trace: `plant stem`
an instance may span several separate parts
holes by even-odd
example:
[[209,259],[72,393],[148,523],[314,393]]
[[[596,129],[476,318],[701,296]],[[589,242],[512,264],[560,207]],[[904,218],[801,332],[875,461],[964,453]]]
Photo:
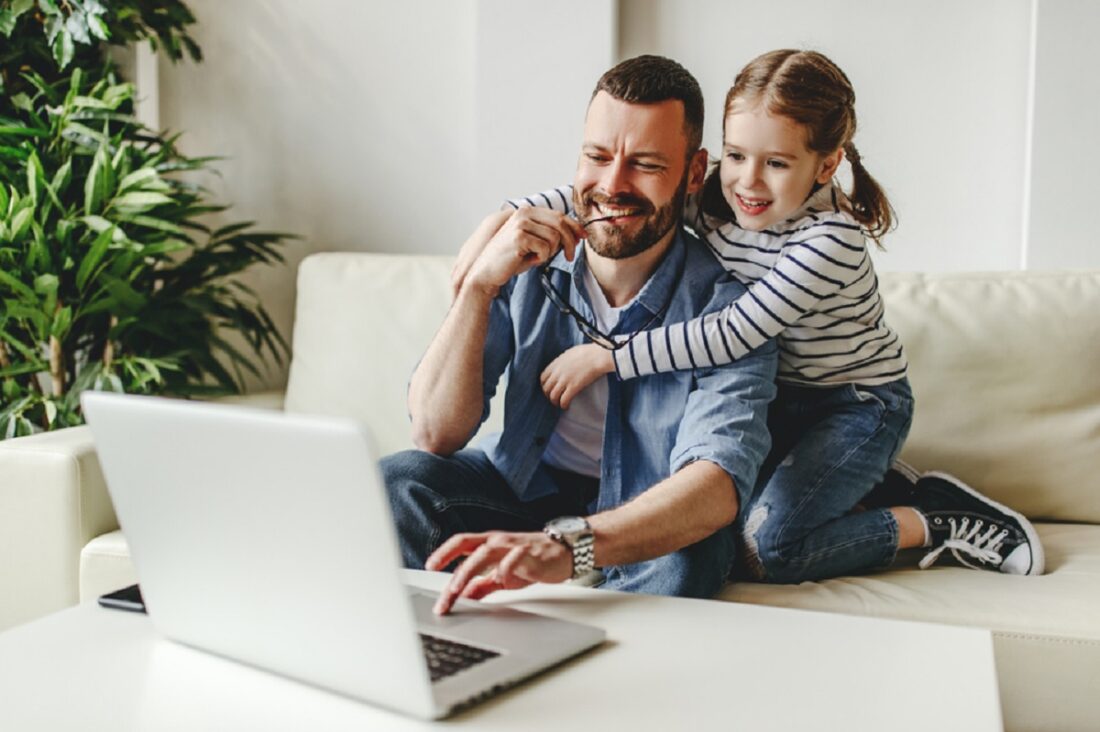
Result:
[[109,335],[110,331],[118,324],[118,316],[111,316],[109,327],[103,354],[102,361],[105,373],[109,370],[113,362],[114,348],[114,344]]
[[65,388],[65,382],[64,359],[60,340],[55,336],[51,336],[49,341],[50,355],[50,372],[52,387],[52,393],[54,397],[59,398],[63,395]]

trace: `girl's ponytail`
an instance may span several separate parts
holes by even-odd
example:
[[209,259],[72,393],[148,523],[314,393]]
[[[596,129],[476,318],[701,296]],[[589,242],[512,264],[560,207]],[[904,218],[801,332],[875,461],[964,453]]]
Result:
[[850,140],[842,147],[851,167],[853,186],[849,196],[853,216],[865,229],[868,236],[881,248],[881,238],[896,225],[896,215],[882,188],[863,166],[859,152]]

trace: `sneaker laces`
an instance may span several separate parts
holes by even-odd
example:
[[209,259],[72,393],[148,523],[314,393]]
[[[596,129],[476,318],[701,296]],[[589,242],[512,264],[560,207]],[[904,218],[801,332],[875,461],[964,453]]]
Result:
[[971,563],[966,557],[971,558],[984,565],[999,566],[1003,560],[1000,550],[1004,540],[1008,534],[1008,530],[1000,530],[996,524],[990,524],[984,534],[980,533],[985,523],[980,519],[976,520],[972,528],[968,517],[964,517],[958,524],[954,518],[947,518],[950,529],[949,536],[942,544],[926,554],[919,563],[920,569],[926,569],[937,561],[945,550],[949,550],[956,560],[968,567],[975,569],[985,568]]

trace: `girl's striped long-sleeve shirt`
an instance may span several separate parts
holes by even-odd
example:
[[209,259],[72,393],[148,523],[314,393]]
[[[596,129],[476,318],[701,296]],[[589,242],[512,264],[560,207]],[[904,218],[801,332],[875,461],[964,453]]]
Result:
[[[884,304],[878,289],[878,282],[862,229],[846,210],[842,191],[835,183],[821,187],[789,220],[763,231],[748,231],[732,223],[695,216],[695,228],[723,266],[748,288],[745,294],[722,310],[703,317],[642,332],[614,353],[616,372],[621,379],[691,368],[724,365],[740,358],[774,336],[780,351],[779,381],[822,386],[855,383],[871,385],[887,383],[905,375],[908,366],[900,339],[885,321]],[[545,206],[568,214],[573,210],[570,186],[506,202],[510,207]]]

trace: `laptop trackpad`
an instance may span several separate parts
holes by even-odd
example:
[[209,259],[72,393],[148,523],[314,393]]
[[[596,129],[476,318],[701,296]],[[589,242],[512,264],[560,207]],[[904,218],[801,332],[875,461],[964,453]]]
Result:
[[409,594],[414,609],[417,625],[424,630],[432,628],[452,628],[485,616],[484,610],[456,605],[449,615],[441,616],[434,613],[432,609],[437,599],[438,595],[409,587]]

